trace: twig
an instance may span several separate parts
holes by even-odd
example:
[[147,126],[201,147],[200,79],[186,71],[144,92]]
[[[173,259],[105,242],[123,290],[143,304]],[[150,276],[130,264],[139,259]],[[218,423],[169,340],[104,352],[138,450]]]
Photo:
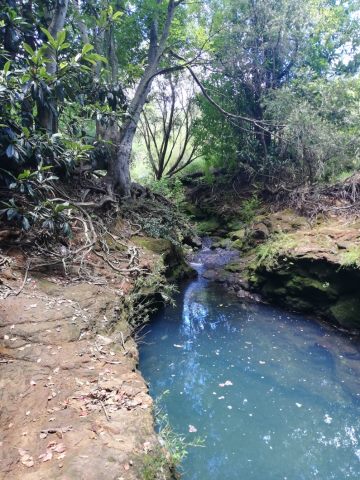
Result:
[[110,418],[108,414],[105,406],[103,402],[101,402],[103,401],[99,399],[100,404],[103,410],[107,420],[108,421],[110,422]]
[[122,342],[122,346],[124,350],[124,355],[127,355],[128,354],[128,350],[126,349],[125,344],[123,333],[124,332],[120,331],[121,340]]
[[122,362],[118,361],[114,361],[103,359],[98,359],[100,360],[107,364],[111,364],[116,365],[122,364]]
[[27,265],[24,277],[22,284],[18,290],[14,292],[15,291],[11,291],[7,292],[6,293],[4,297],[5,299],[10,296],[12,295],[17,296],[20,294],[24,287],[26,283],[29,269],[31,264],[31,260],[27,261]]

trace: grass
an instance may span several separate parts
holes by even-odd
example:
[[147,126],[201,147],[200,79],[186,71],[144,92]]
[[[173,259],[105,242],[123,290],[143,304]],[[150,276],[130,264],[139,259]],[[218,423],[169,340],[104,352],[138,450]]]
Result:
[[165,391],[154,403],[154,414],[158,430],[159,442],[161,446],[157,447],[154,451],[147,453],[141,460],[142,465],[141,474],[141,480],[161,480],[166,478],[166,472],[170,471],[175,472],[181,467],[181,464],[188,454],[188,449],[192,447],[200,447],[204,446],[203,440],[199,437],[195,438],[192,442],[187,441],[186,437],[175,432],[170,424],[168,416],[165,412],[161,404],[163,399],[170,391]]
[[156,450],[143,456],[141,460],[142,465],[140,474],[142,480],[161,480],[167,478],[167,472],[169,469],[169,461],[166,456],[165,453],[159,446]]

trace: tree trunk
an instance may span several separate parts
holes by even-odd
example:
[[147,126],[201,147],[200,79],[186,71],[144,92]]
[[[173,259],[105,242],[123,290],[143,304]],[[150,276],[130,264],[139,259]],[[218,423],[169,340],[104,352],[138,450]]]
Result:
[[[156,75],[160,60],[164,52],[175,10],[182,0],[175,1],[169,0],[166,17],[161,35],[159,37],[157,15],[155,14],[150,27],[148,59],[148,65],[145,70],[128,109],[129,119],[122,126],[117,147],[117,156],[110,161],[108,176],[113,190],[117,191],[122,197],[129,197],[131,188],[130,163],[133,141],[141,114],[149,92],[153,80]],[[162,0],[155,0],[159,5]]]
[[134,97],[137,101],[131,103],[136,105],[136,109],[132,111],[131,118],[122,125],[117,146],[116,155],[110,159],[109,172],[109,177],[113,189],[122,197],[129,197],[131,188],[130,162],[134,137],[136,132],[140,116],[148,96],[152,83],[153,75],[148,73],[148,75],[144,76],[138,87]]
[[[57,108],[56,99],[51,96],[51,94],[45,95],[45,102],[43,103],[38,102],[38,124],[43,130],[51,134],[57,132],[58,128]],[[56,0],[50,23],[48,30],[55,39],[57,35],[64,27],[66,17],[68,8],[69,0]],[[57,69],[57,62],[53,50],[49,48],[47,52],[47,56],[49,60],[46,67],[47,73],[54,75]]]

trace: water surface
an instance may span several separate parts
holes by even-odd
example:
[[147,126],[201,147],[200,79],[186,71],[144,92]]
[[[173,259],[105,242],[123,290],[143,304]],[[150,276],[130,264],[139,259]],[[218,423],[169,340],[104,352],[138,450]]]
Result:
[[164,402],[171,423],[176,432],[187,435],[188,441],[199,435],[205,440],[205,448],[191,448],[183,466],[183,480],[257,480],[360,479],[360,427],[359,408],[360,378],[358,338],[349,336],[313,320],[268,306],[242,303],[217,285],[211,285],[201,278],[185,286],[178,296],[176,308],[169,307],[158,313],[147,329],[145,341],[140,348],[140,367],[154,398],[169,390]]

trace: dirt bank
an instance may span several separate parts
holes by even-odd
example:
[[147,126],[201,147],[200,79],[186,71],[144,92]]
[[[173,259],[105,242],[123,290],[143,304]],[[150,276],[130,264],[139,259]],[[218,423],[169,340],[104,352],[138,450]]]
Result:
[[[138,355],[136,344],[130,334],[131,328],[125,307],[127,299],[134,289],[134,277],[124,275],[120,276],[100,262],[94,266],[92,282],[83,280],[72,281],[53,269],[43,273],[29,271],[22,289],[24,274],[24,260],[20,253],[11,252],[1,267],[2,298],[0,302],[0,322],[1,414],[0,418],[1,440],[0,479],[40,479],[126,480],[143,478],[144,465],[152,455],[164,454],[155,435],[152,402],[143,378],[137,369]],[[140,247],[138,268],[151,273],[157,270],[164,255]],[[170,473],[162,464],[162,478],[168,478]]]

